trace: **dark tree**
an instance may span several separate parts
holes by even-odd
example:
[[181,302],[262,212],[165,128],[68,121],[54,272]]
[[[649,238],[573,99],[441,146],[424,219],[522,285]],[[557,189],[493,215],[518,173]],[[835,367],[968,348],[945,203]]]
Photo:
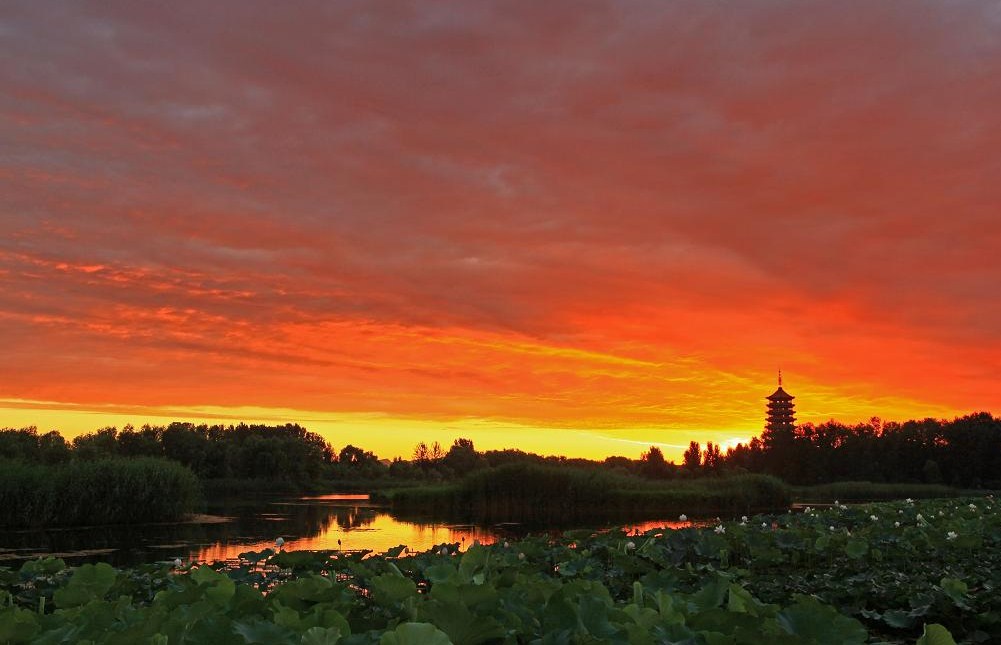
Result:
[[683,455],[684,468],[692,472],[698,471],[701,465],[701,448],[699,443],[695,441],[691,441],[689,447]]
[[472,440],[463,438],[454,440],[453,444],[442,460],[444,465],[457,475],[462,476],[485,464],[485,460],[476,452]]
[[703,455],[703,465],[706,470],[714,473],[718,472],[723,462],[723,458],[719,446],[712,442],[708,442]]
[[664,457],[662,452],[658,446],[651,446],[646,452],[641,455],[640,472],[646,477],[658,479],[664,479],[670,477],[672,464],[668,464]]

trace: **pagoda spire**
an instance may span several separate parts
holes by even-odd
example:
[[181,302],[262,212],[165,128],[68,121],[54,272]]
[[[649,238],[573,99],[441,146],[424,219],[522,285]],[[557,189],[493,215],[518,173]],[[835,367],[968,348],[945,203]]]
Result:
[[787,393],[782,386],[781,368],[778,372],[778,388],[773,394],[767,397],[766,429],[772,433],[781,433],[785,432],[792,433],[795,429],[795,407],[793,401],[795,397]]

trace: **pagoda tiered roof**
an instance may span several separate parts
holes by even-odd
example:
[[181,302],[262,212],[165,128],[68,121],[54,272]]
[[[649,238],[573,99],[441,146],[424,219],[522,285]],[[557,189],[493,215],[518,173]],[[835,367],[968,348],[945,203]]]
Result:
[[780,385],[777,390],[772,394],[766,398],[771,401],[792,401],[795,397],[785,392]]

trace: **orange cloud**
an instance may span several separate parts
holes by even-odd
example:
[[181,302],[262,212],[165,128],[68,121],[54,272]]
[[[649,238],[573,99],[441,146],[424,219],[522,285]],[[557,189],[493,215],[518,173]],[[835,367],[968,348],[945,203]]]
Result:
[[415,440],[470,432],[479,443],[592,455],[685,445],[688,439],[729,441],[758,432],[775,368],[784,367],[804,421],[944,416],[997,407],[1001,362],[999,228],[999,14],[990,2],[945,6],[819,4],[809,15],[776,2],[724,8],[704,3],[597,3],[333,6],[290,14],[258,3],[222,3],[191,12],[155,6],[59,7],[14,2],[0,44],[16,65],[1,69],[0,126],[6,150],[0,166],[0,390],[9,422],[60,423],[77,431],[101,425],[100,415],[123,422],[177,417],[316,420],[336,443],[377,444],[384,454],[408,454]]

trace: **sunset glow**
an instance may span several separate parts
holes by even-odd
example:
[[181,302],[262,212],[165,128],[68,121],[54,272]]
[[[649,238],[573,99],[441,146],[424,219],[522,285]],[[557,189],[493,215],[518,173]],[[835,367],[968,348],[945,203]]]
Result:
[[808,9],[780,2],[319,3],[296,11],[281,4],[224,1],[182,9],[171,4],[9,2],[0,22],[0,426],[58,429],[69,437],[105,426],[175,421],[301,423],[339,448],[351,442],[386,458],[411,455],[415,443],[471,438],[479,450],[506,448],[574,456],[638,455],[652,444],[677,461],[691,440],[732,445],[762,431],[765,400],[781,367],[800,421],[941,418],[1001,407],[1001,37],[1001,11],[996,3],[820,3]]

